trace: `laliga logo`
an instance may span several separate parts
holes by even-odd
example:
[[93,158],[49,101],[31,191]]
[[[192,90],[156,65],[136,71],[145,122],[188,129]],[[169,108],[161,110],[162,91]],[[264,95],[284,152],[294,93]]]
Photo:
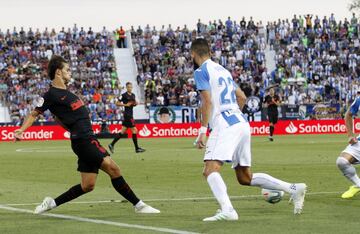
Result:
[[292,134],[296,133],[298,130],[298,128],[292,123],[294,122],[290,122],[290,123],[285,129],[286,132]]
[[139,132],[140,136],[145,137],[147,137],[151,135],[151,131],[148,129],[146,125],[144,125],[144,126]]

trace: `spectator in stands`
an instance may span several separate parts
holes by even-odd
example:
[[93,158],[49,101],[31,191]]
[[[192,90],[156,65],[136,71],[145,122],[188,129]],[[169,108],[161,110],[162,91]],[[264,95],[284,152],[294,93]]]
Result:
[[119,39],[118,48],[126,48],[126,32],[123,28],[122,25],[118,31]]
[[[345,18],[343,22],[336,22],[333,13],[328,20],[325,16],[321,21],[316,15],[313,24],[310,15],[307,15],[307,29],[305,32],[300,25],[300,31],[293,28],[287,28],[287,26],[279,22],[276,26],[276,30],[280,30],[284,27],[286,31],[283,35],[283,40],[287,43],[283,43],[277,38],[275,42],[280,44],[280,47],[274,47],[276,51],[275,59],[277,68],[272,77],[274,82],[284,84],[283,87],[291,87],[296,90],[303,89],[301,93],[298,97],[302,102],[313,103],[320,99],[324,102],[333,103],[346,103],[355,97],[356,91],[351,88],[357,86],[353,81],[359,79],[360,72],[359,65],[360,60],[358,55],[359,51],[358,47],[359,35],[355,29],[359,26],[356,20],[352,20],[352,23]],[[291,96],[293,92],[287,92],[291,89],[285,88],[282,93],[285,100]]]
[[[22,121],[24,117],[34,106],[38,97],[42,95],[48,88],[49,83],[45,73],[48,61],[52,54],[58,54],[62,55],[69,61],[74,81],[70,86],[70,89],[78,89],[82,92],[77,94],[83,96],[88,105],[91,110],[92,120],[96,120],[99,116],[104,114],[102,105],[106,103],[110,108],[117,109],[112,105],[120,88],[120,84],[117,79],[113,54],[113,41],[112,36],[104,27],[102,32],[96,33],[90,28],[86,32],[82,26],[79,30],[76,24],[72,29],[65,30],[63,27],[58,33],[53,28],[50,32],[47,28],[41,33],[38,29],[34,32],[31,28],[27,31],[22,27],[18,33],[15,27],[12,32],[8,30],[4,33],[0,33],[0,75],[2,78],[0,84],[0,93],[5,92],[5,100],[9,108],[11,117],[13,121],[18,122]],[[46,111],[40,121],[53,121],[53,117]],[[101,98],[96,98],[97,103],[92,99],[95,93],[101,94]],[[112,115],[111,118],[116,119],[116,115]]]
[[[268,23],[265,29],[261,22],[255,23],[251,17],[247,22],[244,17],[237,22],[228,17],[227,21],[213,20],[205,24],[199,19],[195,26],[195,31],[186,26],[173,28],[163,26],[158,30],[148,24],[144,29],[131,27],[130,31],[132,38],[135,59],[138,71],[137,81],[144,91],[147,105],[191,105],[195,99],[193,71],[193,65],[189,51],[192,40],[197,37],[203,37],[209,40],[214,61],[221,63],[231,72],[235,80],[243,89],[247,96],[256,95],[262,98],[267,87],[277,84],[279,88],[278,92],[283,102],[299,104],[315,103],[320,100],[331,103],[347,103],[354,98],[359,87],[360,69],[360,51],[359,22],[354,14],[349,20],[336,21],[334,14],[329,17],[295,16],[290,20],[286,19]],[[0,74],[3,79],[0,83],[0,97],[3,92],[13,118],[21,121],[26,112],[34,106],[34,101],[49,85],[44,73],[49,58],[54,54],[60,54],[66,57],[70,62],[74,80],[72,87],[81,88],[81,93],[91,110],[92,120],[104,116],[115,119],[121,115],[114,105],[115,98],[121,91],[121,85],[117,77],[113,53],[113,38],[104,27],[99,34],[76,25],[71,29],[62,29],[58,32],[46,28],[43,32],[30,29],[26,32],[24,28],[0,31]],[[275,51],[275,70],[267,70],[265,51],[268,45]],[[118,29],[115,33],[115,39],[119,38],[119,47],[124,47],[124,43],[120,44],[120,34]],[[43,121],[51,121],[53,117],[45,112]]]
[[[139,83],[145,80],[144,87],[145,91],[146,103],[155,105],[160,102],[157,99],[162,92],[164,99],[164,105],[193,105],[196,99],[194,92],[193,66],[189,51],[191,40],[199,36],[207,37],[211,43],[211,48],[214,55],[214,60],[222,64],[233,73],[236,74],[236,82],[249,82],[256,80],[258,84],[262,83],[262,74],[265,69],[265,50],[266,46],[265,33],[265,29],[261,22],[256,24],[251,17],[248,23],[243,19],[239,24],[228,17],[224,25],[221,20],[215,21],[211,21],[205,25],[199,19],[196,25],[196,30],[192,31],[187,28],[186,25],[182,28],[178,27],[174,31],[170,25],[166,30],[164,26],[160,31],[152,30],[148,26],[143,30],[140,28],[133,38],[135,57],[138,66],[139,74],[138,79]],[[249,78],[239,79],[240,74]]]

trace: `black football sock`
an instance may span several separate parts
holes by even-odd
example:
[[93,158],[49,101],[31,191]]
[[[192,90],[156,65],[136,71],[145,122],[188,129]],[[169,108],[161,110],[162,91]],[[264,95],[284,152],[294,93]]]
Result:
[[60,205],[70,201],[86,193],[82,189],[81,184],[79,184],[74,186],[67,191],[56,198],[55,197],[55,202],[57,206],[61,206]]
[[111,145],[115,145],[120,139],[121,137],[122,139],[122,135],[120,132],[113,140],[111,143]]
[[132,139],[136,150],[137,149],[139,148],[137,138],[137,134],[132,134]]
[[270,126],[270,137],[272,137],[274,132],[274,126]]
[[121,195],[135,206],[140,200],[137,197],[129,186],[126,182],[122,176],[119,177],[111,180],[113,186],[117,192],[121,194]]

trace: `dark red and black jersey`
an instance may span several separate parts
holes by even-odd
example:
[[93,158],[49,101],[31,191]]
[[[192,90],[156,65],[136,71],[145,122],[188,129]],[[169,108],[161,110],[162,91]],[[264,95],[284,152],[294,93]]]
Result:
[[[130,93],[126,92],[122,94],[120,99],[118,100],[124,104],[126,104],[130,102],[136,102],[135,95],[134,93],[128,94]],[[125,105],[124,112],[124,117],[131,118],[133,118],[133,106],[128,107],[126,106]]]
[[45,93],[35,109],[36,112],[42,113],[47,110],[50,110],[51,113],[56,116],[63,125],[68,128],[71,134],[71,139],[87,138],[88,137],[94,135],[92,128],[88,109],[80,98],[68,90],[56,88],[51,86],[49,90]]
[[265,101],[268,105],[268,112],[278,112],[277,106],[276,103],[279,102],[280,99],[278,95],[274,95],[274,96],[267,95],[265,98]]

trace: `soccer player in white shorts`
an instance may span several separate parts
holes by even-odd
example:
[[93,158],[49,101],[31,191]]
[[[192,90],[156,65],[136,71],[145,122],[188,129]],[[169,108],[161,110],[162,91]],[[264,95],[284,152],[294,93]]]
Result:
[[356,98],[348,110],[345,115],[345,123],[347,130],[348,136],[348,140],[349,144],[337,159],[336,163],[338,167],[345,177],[352,182],[353,185],[345,192],[341,196],[342,198],[347,199],[351,198],[360,192],[360,180],[353,165],[355,164],[359,164],[360,160],[360,144],[358,141],[360,138],[355,136],[353,128],[353,116],[356,116],[359,110],[360,102],[360,90],[358,90]]
[[[251,140],[250,126],[240,110],[245,105],[246,97],[239,87],[234,82],[230,72],[210,59],[210,49],[206,40],[200,38],[192,41],[191,54],[195,64],[200,67],[194,71],[194,75],[197,89],[200,93],[202,106],[201,109],[202,116],[197,145],[200,149],[206,147],[204,159],[204,169],[203,173],[214,195],[221,207],[221,210],[211,217],[206,218],[202,221],[234,220],[238,220],[238,215],[232,205],[228,195],[226,186],[219,172],[224,162],[232,162],[232,167],[234,168],[238,182],[242,185],[253,186],[275,190],[279,190],[290,193],[294,206],[294,214],[300,214],[303,206],[306,189],[306,185],[303,183],[294,184],[285,182],[263,173],[252,173],[250,169],[251,165],[251,150],[250,148]],[[206,137],[207,127],[209,123],[212,131],[206,144]]]

